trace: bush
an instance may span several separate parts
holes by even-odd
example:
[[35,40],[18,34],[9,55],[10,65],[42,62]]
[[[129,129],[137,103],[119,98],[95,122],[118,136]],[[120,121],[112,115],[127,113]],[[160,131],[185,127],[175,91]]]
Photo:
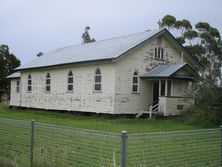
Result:
[[218,126],[222,125],[222,88],[220,87],[214,87],[210,88],[206,87],[203,85],[199,85],[197,90],[196,99],[196,105],[192,107],[189,109],[189,113],[186,117],[190,124],[191,123],[196,125],[200,125],[204,127],[220,127]]

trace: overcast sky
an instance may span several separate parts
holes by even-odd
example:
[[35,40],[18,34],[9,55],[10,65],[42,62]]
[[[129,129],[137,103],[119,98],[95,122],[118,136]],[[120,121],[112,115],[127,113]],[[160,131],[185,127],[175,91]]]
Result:
[[10,46],[10,51],[18,57],[23,64],[35,58],[37,53],[42,52],[47,52],[67,45],[80,44],[82,40],[81,35],[86,25],[91,26],[90,34],[97,40],[105,39],[127,34],[139,32],[149,29],[158,29],[157,21],[167,14],[173,15],[178,19],[189,19],[193,25],[194,24],[200,21],[205,21],[210,23],[210,25],[219,29],[220,33],[222,32],[222,14],[221,10],[222,4],[222,0],[0,0],[0,44],[6,44]]

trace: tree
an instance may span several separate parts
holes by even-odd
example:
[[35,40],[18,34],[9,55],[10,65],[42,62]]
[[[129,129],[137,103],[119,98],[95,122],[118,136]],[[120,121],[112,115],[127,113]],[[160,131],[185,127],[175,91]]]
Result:
[[169,29],[170,29],[175,26],[176,20],[177,19],[173,16],[171,15],[167,15],[163,17],[161,21],[159,21],[159,25],[161,28],[166,27]]
[[6,77],[11,74],[13,69],[19,66],[20,66],[20,60],[13,54],[9,52],[9,48],[8,46],[3,44],[4,45],[0,45],[0,76],[0,90],[3,91],[7,91],[9,86],[8,85],[8,81],[7,83]]
[[83,42],[81,42],[85,44],[86,43],[95,42],[95,40],[93,37],[92,40],[88,32],[90,29],[89,25],[88,27],[87,25],[85,28],[85,31],[82,35]]
[[198,37],[198,33],[194,30],[192,30],[188,29],[184,34],[184,38],[189,40],[190,41],[190,45],[192,45],[192,40]]
[[185,46],[188,50],[191,53],[202,63],[205,68],[200,71],[203,78],[208,85],[213,85],[217,84],[222,81],[221,80],[221,70],[220,70],[222,66],[221,59],[222,61],[221,37],[219,31],[215,28],[210,26],[210,24],[206,22],[199,22],[194,26],[195,28],[191,25],[190,21],[186,19],[178,20],[173,16],[169,15],[165,15],[158,23],[161,27],[165,27],[174,34],[176,38],[181,44],[185,44]]

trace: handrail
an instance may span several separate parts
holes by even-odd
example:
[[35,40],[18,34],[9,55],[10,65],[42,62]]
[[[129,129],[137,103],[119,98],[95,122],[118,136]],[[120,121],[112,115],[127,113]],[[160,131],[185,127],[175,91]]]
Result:
[[154,103],[158,103],[159,101],[160,100],[155,100],[155,101],[149,104],[148,107],[148,108],[154,104]]

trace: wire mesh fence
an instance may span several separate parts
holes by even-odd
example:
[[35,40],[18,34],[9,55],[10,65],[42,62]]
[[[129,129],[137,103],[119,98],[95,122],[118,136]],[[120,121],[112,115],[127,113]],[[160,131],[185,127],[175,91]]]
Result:
[[128,166],[139,166],[143,167],[147,166],[160,167],[164,166],[173,167],[171,166],[180,167],[216,167],[221,166],[221,129],[217,129],[199,130],[188,131],[174,132],[156,133],[140,134],[132,134],[128,136],[128,162]]
[[81,167],[115,167],[124,166],[135,167],[179,167],[213,167],[222,166],[221,160],[222,142],[222,132],[220,128],[216,129],[199,130],[176,132],[152,133],[140,134],[125,134],[101,132],[67,127],[44,124],[35,122],[33,128],[32,127],[30,122],[0,119],[0,162],[6,159],[12,161],[14,166],[23,167]]

